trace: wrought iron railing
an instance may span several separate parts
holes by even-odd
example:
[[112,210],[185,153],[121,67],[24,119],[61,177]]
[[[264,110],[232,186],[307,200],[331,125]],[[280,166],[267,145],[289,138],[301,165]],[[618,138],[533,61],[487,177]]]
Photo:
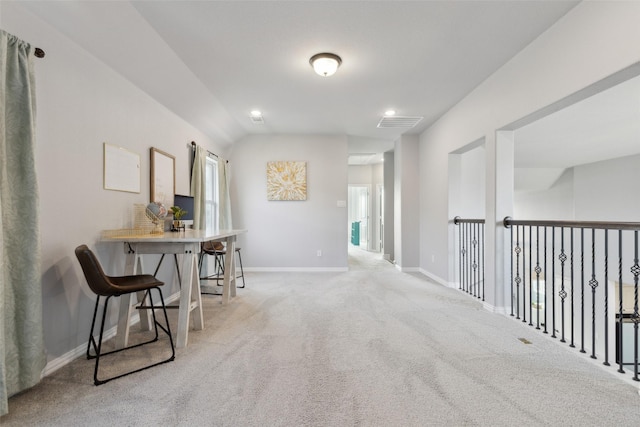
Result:
[[580,352],[587,353],[594,359],[602,358],[604,365],[610,365],[612,352],[619,372],[624,373],[626,367],[633,370],[633,380],[639,381],[639,336],[638,332],[640,316],[638,308],[640,267],[639,262],[639,239],[640,223],[588,222],[580,221],[530,221],[514,220],[508,217],[504,221],[504,226],[510,228],[511,242],[511,273],[510,288],[512,316],[571,346],[580,348]]
[[459,289],[483,301],[485,296],[485,243],[485,223],[484,219],[463,219],[459,217],[454,217],[454,224],[458,226],[458,265]]

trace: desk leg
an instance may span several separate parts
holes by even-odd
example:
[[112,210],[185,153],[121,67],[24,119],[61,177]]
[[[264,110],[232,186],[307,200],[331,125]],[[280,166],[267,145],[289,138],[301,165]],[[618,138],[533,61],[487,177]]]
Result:
[[[126,347],[128,342],[129,329],[130,325],[130,320],[132,312],[132,294],[127,294],[120,297],[119,317],[118,322],[116,338],[116,348],[119,349]],[[136,270],[137,270],[141,261],[136,253],[128,253],[126,257],[124,275],[131,275],[136,274]]]
[[235,246],[236,236],[230,236],[226,238],[226,251],[224,271],[222,303],[224,304],[229,302],[231,297],[236,297],[236,289],[235,252]]
[[[152,318],[149,314],[149,310],[143,310],[138,310],[139,314],[140,322],[140,329],[143,331],[151,331],[153,326]],[[128,274],[134,275],[137,274],[143,274],[143,269],[142,258],[139,254],[135,254],[135,258],[133,271],[130,273],[125,273]],[[137,292],[137,302],[145,304],[145,298],[146,292]],[[128,266],[125,271],[129,270]],[[130,307],[132,302],[129,302]]]
[[[134,305],[144,300],[145,292],[138,292],[135,302],[132,294],[127,294],[120,297],[119,317],[118,322],[116,338],[116,348],[120,349],[127,346],[131,320],[134,309]],[[129,275],[142,274],[143,269],[141,256],[136,253],[130,253],[126,255],[124,275]],[[151,318],[147,310],[139,310],[140,322],[141,330],[151,330]]]
[[115,343],[116,349],[121,349],[127,346],[128,340],[130,321],[132,307],[131,303],[133,294],[126,294],[119,297],[120,301],[119,316],[116,337],[115,336],[116,342]]
[[193,325],[195,330],[202,330],[204,327],[200,281],[199,275],[197,255],[193,253],[193,255],[189,257],[193,259],[192,266],[191,280],[193,304],[195,304],[195,307],[193,307],[192,317]]
[[[176,344],[178,348],[186,347],[188,341],[190,311],[195,310],[193,319],[194,329],[199,330],[203,329],[203,318],[197,263],[197,254],[194,252],[183,254],[183,282],[180,291],[180,298],[178,318],[178,326]],[[192,301],[193,297],[196,300]]]

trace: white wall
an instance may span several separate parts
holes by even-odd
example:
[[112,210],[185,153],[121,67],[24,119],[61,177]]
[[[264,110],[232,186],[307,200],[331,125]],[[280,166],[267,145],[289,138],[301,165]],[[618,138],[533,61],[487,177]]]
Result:
[[[448,216],[448,155],[471,142],[484,138],[491,147],[496,144],[496,131],[512,123],[535,113],[615,73],[633,65],[640,60],[640,52],[633,47],[640,45],[640,2],[582,2],[554,25],[479,86],[420,136],[420,196],[421,200],[420,225],[421,232],[420,254],[435,254],[436,263],[426,265],[421,257],[421,268],[436,276],[450,280],[447,262],[448,251],[447,224],[450,220]],[[495,182],[488,180],[487,187],[493,194],[487,194],[487,220],[494,228],[499,226],[500,218],[495,204],[500,198]],[[501,285],[500,268],[494,254],[488,253],[487,258],[487,283]],[[496,157],[486,162],[487,174],[495,168]],[[489,154],[494,156],[492,148]]]
[[638,190],[640,182],[640,155],[636,155],[578,166],[574,168],[575,220],[630,222],[640,222],[640,197],[638,197]]
[[392,261],[396,260],[394,251],[395,245],[395,234],[394,226],[395,222],[394,215],[395,190],[394,186],[395,176],[395,157],[393,151],[384,152],[384,160],[383,183],[385,192],[384,205],[383,253],[384,258]]
[[568,168],[550,188],[544,190],[526,191],[518,191],[514,193],[514,218],[521,220],[575,220],[574,207],[574,168]]
[[372,165],[349,165],[348,168],[348,185],[371,185],[372,181]]
[[395,187],[394,192],[394,250],[396,265],[403,271],[417,271],[420,257],[419,248],[420,229],[419,192],[420,181],[419,176],[418,138],[414,135],[404,135],[395,143],[394,156]]
[[370,244],[370,250],[378,252],[381,250],[383,235],[382,237],[383,230],[380,225],[381,217],[381,211],[384,207],[384,200],[380,201],[379,192],[382,187],[384,192],[384,163],[379,163],[372,166],[372,190],[371,197],[372,201],[371,226],[372,234]]
[[461,155],[461,161],[460,170],[461,174],[460,183],[460,212],[456,215],[466,218],[484,218],[485,212],[485,158],[486,154],[483,145]]
[[[347,208],[337,206],[338,201],[347,201],[348,176],[346,136],[302,135],[252,135],[244,138],[234,144],[230,160],[232,173],[231,191],[234,228],[248,228],[248,233],[239,238],[239,244],[242,248],[243,261],[248,270],[347,270]],[[266,197],[266,162],[280,160],[307,161],[307,201],[268,201]],[[322,250],[322,256],[317,256],[317,250]]]
[[[118,228],[131,225],[130,214],[135,203],[148,203],[150,194],[149,179],[150,146],[156,147],[176,156],[176,192],[189,194],[189,151],[186,144],[194,140],[211,150],[220,152],[218,146],[96,59],[21,7],[18,3],[2,2],[1,27],[33,45],[45,49],[45,59],[35,59],[37,94],[37,130],[36,159],[40,200],[40,224],[42,244],[42,278],[45,344],[49,362],[70,352],[87,342],[95,297],[87,286],[74,254],[75,247],[84,243],[94,249],[108,274],[120,274],[124,266],[124,252],[120,245],[98,243],[101,230]],[[124,147],[139,154],[141,159],[141,190],[140,194],[103,190],[103,142]],[[173,269],[166,263],[164,279],[171,280]],[[168,295],[173,290],[169,282],[164,291]],[[147,269],[158,257],[150,256]],[[111,321],[115,320],[117,310],[113,310]]]
[[517,192],[514,207],[515,218],[543,220],[549,219],[591,221],[637,222],[640,218],[640,199],[635,196],[640,178],[640,155],[634,155],[568,168],[552,187],[546,190]]

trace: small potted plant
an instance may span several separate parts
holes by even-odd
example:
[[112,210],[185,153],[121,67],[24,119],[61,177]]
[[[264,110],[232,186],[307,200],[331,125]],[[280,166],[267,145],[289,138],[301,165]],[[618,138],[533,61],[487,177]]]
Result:
[[189,212],[185,210],[178,206],[174,206],[170,207],[170,209],[171,213],[172,212],[174,220],[173,221],[173,227],[177,230],[184,227],[181,220],[181,219]]

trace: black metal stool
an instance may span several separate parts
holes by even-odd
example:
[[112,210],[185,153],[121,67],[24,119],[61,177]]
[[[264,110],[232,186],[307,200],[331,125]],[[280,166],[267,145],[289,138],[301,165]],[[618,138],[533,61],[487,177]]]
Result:
[[[153,275],[145,274],[129,276],[113,277],[106,275],[94,254],[85,244],[75,248],[75,253],[81,266],[88,284],[91,289],[97,296],[87,350],[87,359],[96,359],[94,374],[94,385],[100,385],[112,380],[162,364],[175,360],[175,350],[165,304],[160,288],[164,283],[156,279]],[[148,309],[152,311],[155,333],[155,337],[148,341],[103,353],[101,352],[105,322],[109,300],[113,297],[133,293],[145,290],[150,302],[149,306],[140,305],[137,309]],[[118,375],[102,380],[98,379],[99,362],[101,357],[158,341],[158,327],[168,335],[171,348],[171,356],[167,359]],[[99,338],[97,344],[94,338],[94,331],[99,303],[102,296],[106,297],[103,310]],[[157,321],[155,313],[155,308],[162,308],[164,313],[166,328]],[[157,292],[161,302],[160,306],[154,306],[151,292],[154,288]],[[95,354],[91,354],[92,347]]]
[[[201,247],[200,262],[200,280],[215,280],[217,286],[221,286],[219,282],[224,276],[224,258],[227,252],[225,247],[220,241],[209,241],[203,243]],[[209,255],[214,257],[215,273],[211,275],[203,277],[201,273],[204,255]],[[240,274],[236,274],[236,278],[242,278],[242,286],[235,286],[238,288],[245,288],[245,281],[241,255],[241,248],[235,248],[238,258],[240,270]],[[203,294],[214,295],[223,295],[220,293],[209,293],[203,292]]]

